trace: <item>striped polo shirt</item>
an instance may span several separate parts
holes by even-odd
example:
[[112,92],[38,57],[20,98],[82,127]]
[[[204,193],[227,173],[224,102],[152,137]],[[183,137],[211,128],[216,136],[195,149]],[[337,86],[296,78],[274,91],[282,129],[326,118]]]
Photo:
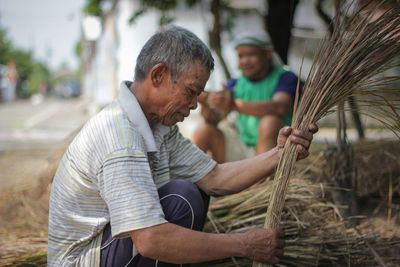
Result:
[[128,237],[130,231],[161,224],[166,222],[159,200],[157,189],[172,179],[185,179],[195,182],[206,176],[217,164],[188,140],[181,135],[176,125],[170,127],[160,124],[150,127],[142,110],[133,93],[128,88],[132,82],[122,82],[117,99],[88,121],[80,132],[71,143],[61,160],[53,181],[50,197],[48,245],[48,266],[98,266],[100,258],[100,247],[104,226],[110,222],[113,238]]

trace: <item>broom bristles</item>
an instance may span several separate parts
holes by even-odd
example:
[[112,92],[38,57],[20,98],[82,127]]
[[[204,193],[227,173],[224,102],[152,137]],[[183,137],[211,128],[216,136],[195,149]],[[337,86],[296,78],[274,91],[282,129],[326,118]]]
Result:
[[[390,108],[382,112],[391,113],[392,121],[386,121],[386,125],[395,129],[400,129],[398,115],[399,105],[388,101],[379,91],[370,90],[369,85],[373,88],[386,85],[387,79],[374,77],[399,63],[394,63],[395,58],[400,54],[400,9],[394,7],[376,16],[380,4],[368,10],[369,4],[360,9],[347,20],[346,15],[339,12],[335,19],[335,29],[331,38],[323,41],[314,58],[312,66],[303,89],[302,97],[296,108],[293,118],[292,127],[307,131],[310,124],[316,122],[328,113],[340,102],[352,95],[364,94],[379,96],[380,100],[372,103],[365,102],[363,103],[382,105]],[[269,205],[265,221],[265,228],[278,228],[284,203],[290,175],[297,158],[296,145],[287,142],[276,172]],[[262,263],[253,262],[253,267],[270,266]]]

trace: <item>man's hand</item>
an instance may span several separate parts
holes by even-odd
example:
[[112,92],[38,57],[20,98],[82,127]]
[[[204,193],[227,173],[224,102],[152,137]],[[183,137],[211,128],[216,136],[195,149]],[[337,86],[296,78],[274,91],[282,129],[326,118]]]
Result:
[[201,107],[201,114],[206,122],[207,123],[216,126],[221,119],[223,119],[223,115],[221,114],[217,111],[208,107],[209,106],[205,105]]
[[244,234],[245,257],[256,261],[265,263],[274,264],[278,263],[283,254],[283,250],[285,245],[284,236],[284,231],[281,229],[274,230],[270,229],[254,229]]
[[224,113],[229,113],[232,109],[233,102],[231,93],[227,90],[223,90],[218,92],[211,93],[208,98],[207,102],[209,106],[213,109],[220,111]]
[[290,127],[283,127],[280,131],[278,137],[277,145],[278,151],[282,154],[283,149],[286,142],[288,140],[295,144],[296,144],[296,148],[298,153],[298,159],[302,159],[306,158],[309,154],[308,150],[310,145],[313,138],[313,134],[317,132],[319,128],[314,124],[309,125],[309,131],[304,131],[297,129],[293,129]]

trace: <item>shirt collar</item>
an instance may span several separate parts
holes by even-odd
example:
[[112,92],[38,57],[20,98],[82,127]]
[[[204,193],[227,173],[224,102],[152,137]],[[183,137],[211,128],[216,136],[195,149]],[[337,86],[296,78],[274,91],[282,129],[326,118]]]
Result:
[[130,121],[143,137],[147,148],[147,152],[155,152],[160,148],[156,144],[153,131],[164,135],[169,132],[170,128],[166,126],[159,123],[154,126],[152,131],[148,122],[141,107],[134,94],[130,91],[129,87],[133,83],[128,81],[123,81],[120,86],[119,94],[117,99],[126,113]]

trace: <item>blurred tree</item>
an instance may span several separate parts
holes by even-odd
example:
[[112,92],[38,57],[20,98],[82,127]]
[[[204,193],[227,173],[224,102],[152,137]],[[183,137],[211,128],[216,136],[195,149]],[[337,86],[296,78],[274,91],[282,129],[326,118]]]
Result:
[[9,63],[10,59],[10,55],[12,44],[11,46],[11,41],[7,39],[6,32],[4,29],[0,29],[0,64],[5,65]]
[[[161,13],[161,15],[159,19],[159,25],[161,26],[169,24],[173,22],[175,18],[172,17],[167,15],[167,12],[171,10],[176,9],[177,5],[177,1],[175,0],[167,0],[163,1],[155,0],[141,0],[140,2],[140,6],[139,10],[134,13],[129,20],[130,23],[134,23],[135,20],[147,11],[152,8],[156,9],[157,10]],[[195,1],[191,1],[188,6],[190,7],[195,4],[196,0]]]
[[95,16],[102,16],[103,13],[101,8],[101,4],[102,0],[87,0],[87,4],[85,6],[83,11],[87,14]]
[[[230,32],[233,26],[233,19],[235,15],[234,9],[230,7],[230,0],[211,0],[210,7],[210,11],[213,17],[213,23],[212,28],[209,32],[209,47],[215,52],[222,67],[227,80],[231,77],[230,72],[224,59],[222,54],[221,37],[222,32],[226,31]],[[159,21],[160,26],[168,24],[173,22],[175,18],[168,16],[167,12],[177,8],[178,0],[159,1],[161,0],[140,0],[141,8],[133,14],[129,20],[130,23],[134,23],[136,19],[146,12],[148,10],[152,8],[158,10],[161,14]],[[184,2],[187,7],[191,8],[202,1],[196,0],[185,0]]]
[[221,37],[222,32],[225,31],[231,32],[234,25],[233,20],[235,13],[234,9],[229,6],[230,1],[218,0],[212,0],[211,2],[210,11],[214,18],[213,22],[213,26],[209,34],[209,44],[212,50],[214,50],[223,68],[226,79],[230,79],[231,77],[230,73],[222,54]]
[[82,83],[82,61],[81,57],[82,49],[82,40],[80,40],[75,44],[75,48],[74,51],[76,56],[80,59],[81,59],[77,69],[76,72],[76,77],[75,77],[78,82],[79,80],[79,83]]
[[284,63],[287,64],[287,59],[291,36],[291,30],[293,26],[293,20],[295,11],[298,4],[299,0],[266,0],[268,7],[268,13],[265,17],[265,27],[269,33],[275,50],[278,54]]
[[82,47],[82,40],[78,40],[80,41],[77,41],[75,45],[74,50],[75,55],[79,58],[81,57]]
[[27,90],[28,88],[30,94],[32,94],[37,93],[39,89],[43,84],[47,84],[48,87],[51,83],[51,74],[47,67],[42,63],[40,62],[34,62],[32,65],[32,70],[29,74],[27,81]]
[[28,97],[44,82],[51,85],[51,75],[46,65],[39,61],[34,60],[33,56],[31,51],[26,51],[19,49],[13,47],[11,42],[8,38],[5,30],[0,28],[0,64],[7,65],[11,61],[15,62],[18,75],[17,95],[20,97]]
[[[210,11],[214,19],[212,28],[209,32],[209,46],[216,54],[221,64],[226,78],[228,79],[231,77],[230,72],[222,55],[221,36],[222,32],[225,31],[230,32],[233,26],[233,22],[235,17],[235,10],[229,6],[231,0],[211,0],[210,7]],[[138,18],[149,10],[154,9],[160,12],[159,25],[161,26],[169,24],[173,22],[175,18],[169,15],[168,12],[174,10],[178,7],[178,0],[140,0],[140,8],[129,18],[129,23],[134,23]],[[87,4],[84,9],[87,14],[94,15],[102,14],[101,7],[103,0],[87,0]],[[198,0],[182,0],[187,8],[191,8],[202,1]],[[114,5],[119,0],[113,0]]]
[[16,63],[18,74],[19,74],[20,80],[24,81],[27,80],[30,74],[33,70],[33,64],[32,53],[30,52],[25,51],[17,49],[13,49],[10,53],[10,59],[14,60]]

